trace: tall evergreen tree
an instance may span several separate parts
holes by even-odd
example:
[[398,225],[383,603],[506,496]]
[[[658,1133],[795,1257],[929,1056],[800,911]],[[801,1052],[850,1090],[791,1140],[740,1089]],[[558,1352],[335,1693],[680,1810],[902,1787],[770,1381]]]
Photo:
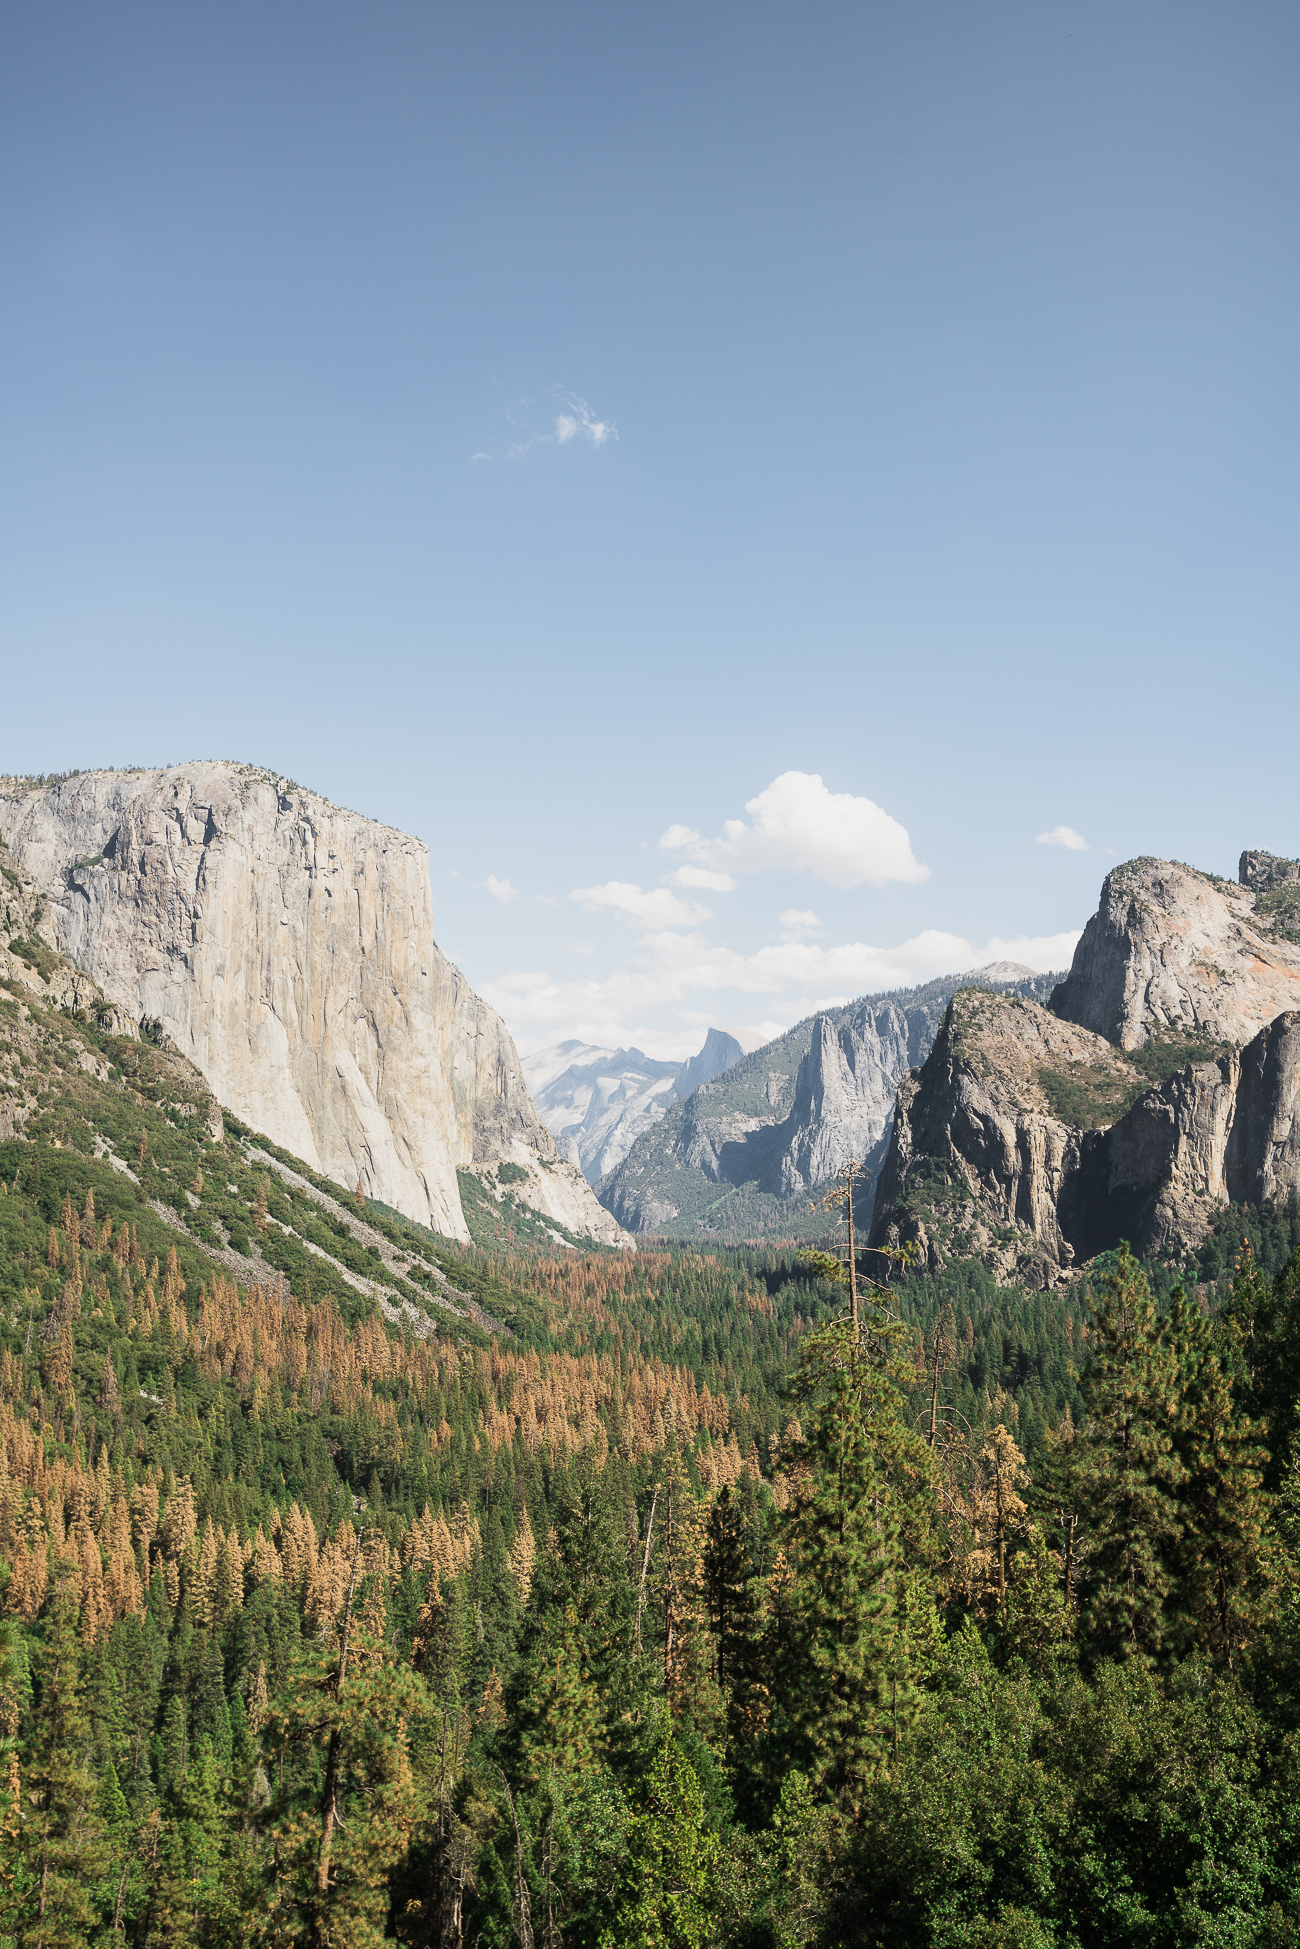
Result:
[[929,1448],[904,1420],[898,1345],[903,1336],[883,1290],[872,1287],[859,1301],[860,1321],[843,1321],[811,1337],[792,1388],[801,1413],[801,1433],[793,1458],[793,1493],[783,1532],[795,1583],[774,1666],[814,1784],[850,1814],[856,1813],[866,1781],[891,1748],[914,1706],[913,1676],[907,1661],[898,1604],[908,1541],[929,1534],[932,1460]]
[[1204,1649],[1219,1665],[1231,1671],[1266,1627],[1272,1606],[1273,1554],[1265,1534],[1269,1503],[1262,1486],[1268,1456],[1260,1441],[1261,1431],[1235,1399],[1229,1373],[1237,1350],[1236,1322],[1230,1318],[1216,1329],[1177,1292],[1166,1329],[1179,1364],[1182,1400],[1174,1446],[1183,1471],[1178,1487],[1181,1533],[1172,1561],[1176,1581],[1170,1598],[1170,1636],[1178,1650]]
[[1183,1529],[1177,1494],[1186,1472],[1175,1450],[1180,1412],[1178,1365],[1157,1313],[1144,1271],[1124,1245],[1104,1274],[1091,1314],[1091,1360],[1083,1382],[1085,1417],[1071,1452],[1075,1492],[1084,1519],[1086,1555],[1081,1571],[1085,1632],[1093,1655],[1153,1662],[1166,1652],[1166,1604],[1174,1585],[1174,1553]]
[[46,1605],[45,1640],[39,1659],[31,1754],[24,1781],[27,1802],[24,1844],[29,1880],[20,1939],[32,1949],[76,1949],[88,1940],[96,1919],[91,1890],[105,1868],[104,1836],[90,1760],[91,1729],[81,1684],[77,1599],[72,1568],[65,1560],[57,1566]]
[[277,1795],[269,1811],[274,1868],[253,1939],[268,1944],[290,1940],[335,1949],[370,1949],[384,1938],[388,1879],[405,1853],[421,1806],[410,1760],[410,1723],[428,1712],[427,1692],[416,1672],[391,1661],[376,1625],[383,1622],[377,1604],[351,1618],[344,1612],[337,1649],[315,1646],[301,1655],[269,1720],[270,1744],[279,1761]]
[[710,1883],[717,1864],[720,1843],[709,1827],[698,1777],[666,1726],[650,1769],[640,1806],[627,1827],[625,1860],[616,1922],[600,1934],[600,1949],[702,1949],[713,1935],[709,1901]]
[[728,1741],[733,1752],[754,1735],[757,1703],[753,1696],[756,1673],[756,1640],[759,1624],[759,1606],[741,1497],[725,1486],[710,1508],[704,1560],[704,1596],[714,1643],[714,1669],[725,1700]]
[[1220,1349],[1238,1400],[1259,1427],[1268,1456],[1264,1466],[1265,1487],[1275,1491],[1288,1466],[1300,1416],[1300,1252],[1294,1253],[1277,1277],[1270,1283],[1246,1237],[1233,1267],[1229,1299],[1223,1313],[1223,1327],[1233,1342],[1230,1353]]

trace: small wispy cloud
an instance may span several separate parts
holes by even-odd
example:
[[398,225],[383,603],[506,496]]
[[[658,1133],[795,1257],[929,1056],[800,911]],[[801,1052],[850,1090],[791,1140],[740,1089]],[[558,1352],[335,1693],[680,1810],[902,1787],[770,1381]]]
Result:
[[512,885],[508,878],[499,878],[490,874],[485,879],[484,886],[492,897],[502,903],[508,903],[521,897],[521,891]]
[[560,393],[560,397],[567,409],[556,417],[554,435],[558,444],[563,445],[577,438],[584,438],[597,448],[610,440],[619,438],[614,422],[597,419],[586,400],[577,395]]
[[728,873],[713,869],[687,865],[677,869],[671,876],[671,884],[680,888],[693,888],[719,892],[733,892],[739,883]]
[[[519,434],[507,451],[507,459],[521,459],[538,446],[567,446],[576,442],[599,448],[619,438],[617,427],[612,420],[598,417],[585,398],[556,385],[547,389],[561,409],[555,415],[549,430],[543,431],[510,417]],[[475,459],[491,457],[486,455],[474,455]]]
[[782,912],[778,917],[782,932],[782,939],[789,941],[802,940],[814,934],[824,931],[823,924],[813,911],[789,909]]
[[492,456],[488,452],[478,451],[471,456],[472,461],[477,462],[483,461],[488,462],[492,461]]
[[1059,825],[1036,836],[1035,843],[1039,845],[1059,847],[1074,851],[1089,851],[1089,841],[1068,825]]

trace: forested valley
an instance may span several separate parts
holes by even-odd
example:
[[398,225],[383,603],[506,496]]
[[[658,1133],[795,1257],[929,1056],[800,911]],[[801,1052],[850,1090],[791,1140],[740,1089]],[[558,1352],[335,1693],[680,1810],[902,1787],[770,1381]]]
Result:
[[[1293,1213],[1229,1210],[1196,1262],[1145,1267],[1121,1251],[1056,1293],[1006,1291],[973,1262],[932,1277],[859,1254],[854,1305],[834,1255],[716,1248],[577,1252],[505,1235],[493,1249],[458,1249],[322,1180],[211,1107],[168,1052],[0,997],[8,1067],[39,1104],[0,1156],[0,1942],[21,1943],[610,1946],[1284,1944],[1300,1938],[1300,1489],[1294,1461],[1300,1370],[1300,1224]],[[400,1305],[380,1304],[368,1276],[384,1266]]]

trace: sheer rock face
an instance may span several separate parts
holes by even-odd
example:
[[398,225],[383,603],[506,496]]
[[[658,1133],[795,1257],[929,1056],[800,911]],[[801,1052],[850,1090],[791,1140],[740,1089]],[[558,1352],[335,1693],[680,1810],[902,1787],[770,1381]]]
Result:
[[727,1032],[710,1027],[700,1051],[682,1066],[672,1085],[672,1094],[681,1101],[687,1100],[700,1085],[725,1072],[743,1058],[744,1051],[740,1043]]
[[798,1067],[789,1112],[780,1122],[764,1121],[718,1104],[706,1087],[692,1096],[683,1141],[683,1160],[717,1182],[737,1182],[737,1172],[745,1171],[761,1191],[785,1198],[800,1196],[833,1176],[850,1157],[863,1161],[874,1155],[889,1124],[898,1078],[907,1068],[909,1028],[905,1015],[891,1003],[874,1009],[864,1005],[851,1020],[837,1024],[823,1014],[814,1019],[810,1044]]
[[[43,968],[24,946],[34,939],[40,940],[45,905],[41,892],[15,855],[11,854],[0,839],[0,973],[9,989],[26,988],[43,1004],[64,1008],[89,1019],[92,1015],[106,1031],[137,1038],[136,1017],[112,1006],[85,972],[49,955]],[[0,1130],[6,1136],[13,1134],[0,1117]]]
[[[133,1020],[156,1020],[235,1114],[321,1171],[453,1237],[467,1238],[455,1169],[507,1155],[555,1162],[554,1144],[533,1110],[510,1035],[434,944],[427,853],[424,844],[248,766],[200,762],[158,771],[84,773],[51,788],[0,790],[0,832],[44,897],[43,934]],[[609,1221],[588,1195],[587,1219],[606,1230]]]
[[890,1247],[914,1240],[933,1270],[953,1254],[978,1253],[1005,1277],[1019,1277],[1036,1286],[1052,1285],[1075,1264],[1090,1226],[1086,1178],[1080,1176],[1088,1146],[1085,1133],[1054,1113],[1042,1073],[1065,1075],[1105,1097],[1133,1083],[1133,1070],[1103,1039],[1057,1019],[1036,1002],[966,990],[954,997],[925,1066],[911,1072],[899,1088],[893,1132],[878,1190],[871,1244]]
[[809,1049],[799,1068],[786,1135],[776,1158],[770,1189],[785,1197],[800,1195],[833,1177],[851,1158],[873,1165],[889,1126],[899,1077],[906,1071],[909,1057],[909,1025],[905,1014],[893,1004],[886,1004],[836,1028],[824,1015],[818,1018]]
[[[894,1132],[879,1191],[872,1243],[884,1246],[915,1240],[933,1267],[954,1253],[977,1252],[1004,1277],[1055,1285],[1086,1260],[1126,1238],[1139,1252],[1184,1251],[1199,1245],[1223,1202],[1259,1202],[1300,1191],[1300,952],[1255,900],[1295,880],[1267,855],[1248,855],[1255,883],[1237,890],[1168,862],[1138,861],[1109,876],[1099,913],[1083,935],[1070,976],[1053,993],[1049,1012],[1030,1002],[966,992],[955,997],[929,1058],[900,1088]],[[1180,1048],[1195,1057],[1158,1087],[1144,1089],[1138,1052]],[[1229,1045],[1209,1061],[1195,1043]]]
[[1256,904],[1274,886],[1270,868],[1294,866],[1266,854],[1248,853],[1242,860],[1243,885],[1215,879],[1175,863],[1142,858],[1115,869],[1105,880],[1098,912],[1085,927],[1068,978],[1053,992],[1052,1011],[1126,1049],[1135,1049],[1164,1033],[1198,1034],[1209,1040],[1241,1046],[1279,1014],[1300,1006],[1300,944],[1276,936]]

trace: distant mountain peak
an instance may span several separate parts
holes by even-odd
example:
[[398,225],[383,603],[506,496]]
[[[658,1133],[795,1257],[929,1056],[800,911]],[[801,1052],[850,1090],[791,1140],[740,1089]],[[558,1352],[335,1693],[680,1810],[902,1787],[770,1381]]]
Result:
[[724,1031],[710,1027],[700,1052],[683,1066],[672,1087],[674,1095],[680,1100],[685,1100],[702,1084],[725,1072],[743,1057],[745,1051],[735,1037]]
[[1019,982],[1033,979],[1039,971],[1019,962],[1004,959],[995,961],[973,971],[975,975],[988,980],[1003,982]]
[[521,1063],[537,1111],[554,1138],[562,1155],[580,1167],[592,1186],[619,1166],[638,1136],[662,1119],[671,1102],[721,1074],[744,1055],[740,1043],[726,1032],[711,1028],[699,1053],[688,1062],[652,1059],[637,1047],[609,1049],[570,1040],[533,1053]]

